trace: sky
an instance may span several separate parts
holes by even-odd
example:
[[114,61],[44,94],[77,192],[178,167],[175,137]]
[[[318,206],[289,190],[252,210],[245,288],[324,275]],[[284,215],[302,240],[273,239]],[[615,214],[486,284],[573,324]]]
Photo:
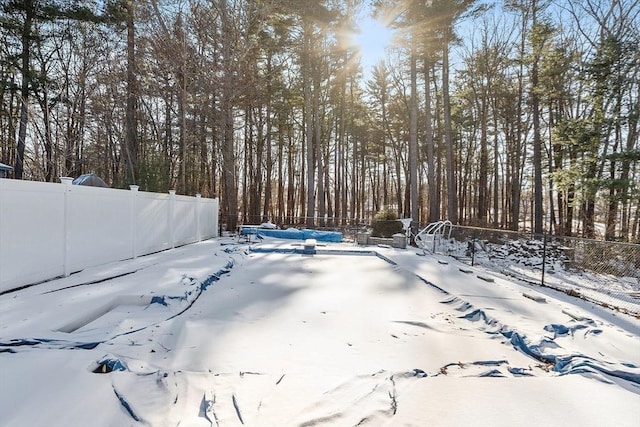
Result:
[[372,68],[385,58],[385,48],[389,46],[393,37],[393,31],[378,20],[370,16],[367,9],[363,14],[362,18],[358,20],[357,24],[360,29],[360,33],[355,35],[355,43],[360,47],[361,57],[361,65],[365,76],[369,75]]

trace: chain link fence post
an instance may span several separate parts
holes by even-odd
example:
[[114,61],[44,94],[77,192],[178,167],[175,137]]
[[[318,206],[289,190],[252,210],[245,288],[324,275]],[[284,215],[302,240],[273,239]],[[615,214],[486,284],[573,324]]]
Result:
[[547,248],[547,234],[543,234],[543,246],[542,263],[541,284],[543,286],[545,286],[545,276],[546,268]]

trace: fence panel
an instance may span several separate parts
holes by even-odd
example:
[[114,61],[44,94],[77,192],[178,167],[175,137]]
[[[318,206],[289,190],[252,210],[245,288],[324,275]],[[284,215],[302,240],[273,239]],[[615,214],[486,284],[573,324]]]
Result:
[[172,247],[170,216],[169,206],[170,200],[170,194],[160,194],[144,192],[138,192],[136,199],[136,246],[138,254],[146,254],[168,249]]
[[35,182],[25,186],[19,181],[0,179],[0,291],[43,280],[63,274],[64,268],[65,256],[64,247],[64,186],[58,184]]
[[180,196],[176,195],[174,201],[173,218],[172,222],[174,225],[174,240],[176,245],[184,245],[196,241],[196,227],[197,225],[195,212],[193,208],[193,202],[189,196]]
[[217,235],[218,225],[218,215],[211,215],[210,212],[218,212],[219,206],[218,199],[208,199],[202,198],[199,207],[199,229],[201,234],[198,239],[208,239]]
[[69,225],[67,233],[67,251],[69,259],[69,272],[73,273],[88,267],[133,257],[132,248],[132,226],[131,222],[132,198],[130,191],[72,185],[68,187],[67,198],[66,218]]
[[69,178],[60,184],[0,179],[0,293],[23,286],[79,271],[85,268],[119,260],[127,259],[217,236],[218,212],[218,200],[198,197],[176,196],[173,191],[168,194],[142,193],[133,185],[131,191],[71,185]]

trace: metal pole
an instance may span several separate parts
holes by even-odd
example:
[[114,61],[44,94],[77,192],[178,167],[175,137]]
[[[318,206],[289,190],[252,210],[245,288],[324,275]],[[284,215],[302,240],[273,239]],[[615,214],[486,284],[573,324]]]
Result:
[[472,252],[471,250],[472,256],[472,261],[471,266],[474,266],[475,264],[475,259],[476,243],[477,239],[475,237],[472,241]]
[[545,277],[546,263],[547,243],[547,235],[543,233],[543,250],[542,265],[542,269],[541,284],[544,285],[545,283]]

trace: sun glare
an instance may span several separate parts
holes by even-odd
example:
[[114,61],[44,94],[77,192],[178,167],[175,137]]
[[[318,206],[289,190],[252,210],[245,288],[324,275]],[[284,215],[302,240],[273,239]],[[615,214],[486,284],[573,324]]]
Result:
[[360,48],[361,64],[365,73],[385,58],[385,49],[391,44],[393,37],[393,31],[388,27],[378,20],[369,16],[366,16],[358,22],[359,31],[355,36],[355,44]]

